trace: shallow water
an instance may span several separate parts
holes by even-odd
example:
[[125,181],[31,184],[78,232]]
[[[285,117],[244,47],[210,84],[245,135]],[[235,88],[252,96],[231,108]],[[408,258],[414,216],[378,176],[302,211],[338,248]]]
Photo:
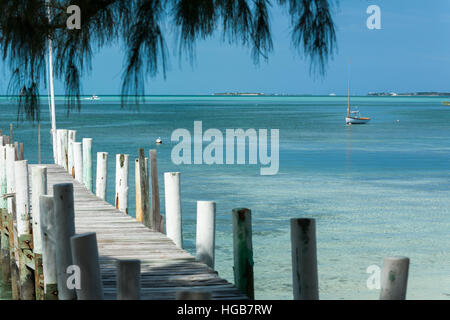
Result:
[[[366,288],[367,266],[382,265],[384,255],[404,255],[410,257],[411,262],[407,297],[411,299],[448,299],[450,295],[450,197],[449,192],[450,162],[450,108],[441,104],[442,98],[414,97],[355,97],[352,101],[364,115],[373,118],[367,126],[345,126],[346,97],[150,97],[136,110],[120,109],[119,97],[103,97],[101,101],[83,102],[82,113],[74,112],[67,118],[61,97],[57,102],[57,127],[78,130],[77,139],[93,137],[94,169],[97,152],[109,152],[108,201],[114,203],[115,153],[130,153],[130,213],[134,216],[134,160],[140,147],[157,149],[162,212],[164,212],[163,171],[181,171],[184,246],[190,253],[195,253],[196,200],[213,200],[217,202],[216,268],[221,276],[233,282],[231,209],[245,206],[252,210],[255,271],[255,295],[257,299],[292,299],[289,219],[295,217],[316,217],[320,299],[378,299],[379,291]],[[171,132],[178,128],[185,128],[192,132],[195,120],[203,120],[203,129],[216,128],[224,132],[228,128],[280,129],[280,170],[276,176],[260,176],[259,165],[174,165],[171,161],[171,151],[175,144],[170,142]],[[24,142],[26,158],[32,163],[37,163],[37,128],[27,123],[20,123],[14,130],[14,138]],[[52,162],[47,104],[43,104],[41,117],[43,164]],[[0,102],[0,129],[9,134],[9,123],[16,121],[16,107],[4,97]],[[156,147],[154,140],[160,136],[165,144]]]

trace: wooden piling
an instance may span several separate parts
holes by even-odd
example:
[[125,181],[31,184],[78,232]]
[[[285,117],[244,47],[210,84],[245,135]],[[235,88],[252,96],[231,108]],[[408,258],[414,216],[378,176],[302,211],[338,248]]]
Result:
[[116,154],[116,164],[115,187],[115,207],[119,210],[127,214],[128,214],[128,207],[129,177],[128,179],[129,171],[129,154]]
[[73,145],[74,165],[74,170],[72,173],[74,174],[73,178],[74,178],[83,185],[83,160],[82,147],[82,143],[80,142],[73,142],[72,145]]
[[166,227],[166,233],[169,238],[173,240],[177,247],[183,249],[182,224],[181,202],[180,185],[180,172],[165,172],[164,175],[165,203]]
[[76,135],[77,131],[75,130],[68,130],[68,171],[74,178],[74,161],[73,144],[76,140]]
[[406,257],[399,257],[385,257],[384,262],[381,278],[381,285],[380,300],[405,300],[406,298],[408,276],[410,260]]
[[135,162],[135,175],[136,197],[136,219],[141,222],[149,228],[151,228],[150,210],[149,197],[149,188],[147,166],[148,158],[145,158],[144,149],[140,148],[139,151],[139,158]]
[[253,267],[254,263],[253,260],[252,237],[251,210],[244,208],[240,208],[236,209],[233,209],[232,213],[233,235],[234,268],[234,272],[235,286],[243,293],[247,295],[250,299],[254,299],[254,282]]
[[57,300],[58,298],[57,280],[56,257],[56,232],[53,196],[40,195],[40,219],[42,251],[42,261],[44,280],[44,300]]
[[63,166],[66,171],[68,170],[68,130],[66,129],[60,129],[60,142],[59,146],[61,147],[59,151],[60,153],[60,161],[61,161],[60,165]]
[[104,300],[103,288],[100,271],[98,248],[97,244],[96,233],[91,232],[72,236],[71,239],[72,254],[73,264],[80,268],[80,288],[76,290],[78,300]]
[[214,269],[215,253],[215,227],[216,207],[216,203],[211,201],[197,201],[197,216],[196,239],[196,259],[204,263],[210,267],[210,268]]
[[92,192],[93,190],[92,169],[92,138],[83,138],[82,142],[83,146],[83,182],[85,186],[88,190]]
[[315,219],[291,219],[291,243],[292,263],[293,285],[293,290],[294,300],[319,300],[318,280],[316,242]]
[[164,233],[164,221],[163,217],[160,212],[160,207],[159,186],[158,181],[157,158],[157,150],[149,150],[150,168],[151,193],[151,223],[153,230]]
[[97,160],[96,181],[96,196],[104,200],[106,200],[107,183],[107,175],[108,153],[106,152],[98,152],[97,155]]
[[60,165],[60,166],[62,165],[61,148],[61,137],[62,129],[57,129],[56,132],[56,143],[57,147],[56,148],[57,152],[56,159],[56,164]]
[[19,154],[18,152],[19,156],[18,159],[20,160],[24,160],[24,146],[22,142],[20,143],[19,144]]
[[8,206],[7,214],[5,218],[7,227],[9,242],[9,248],[11,284],[12,296],[13,300],[19,300],[20,296],[18,268],[16,263],[18,256],[16,253],[17,234],[14,229],[14,222],[13,218],[15,214],[15,201],[16,183],[14,171],[14,164],[16,160],[16,154],[14,144],[6,144],[6,167],[7,189],[7,193],[14,195],[7,198],[7,208]]
[[44,280],[42,260],[42,241],[41,230],[40,207],[40,196],[47,194],[47,168],[43,166],[33,166],[31,171],[32,183],[32,202],[31,202],[33,210],[32,215],[33,245],[33,249],[35,265],[35,280],[36,300],[44,300]]
[[38,125],[38,164],[41,164],[41,137],[40,122]]
[[56,261],[57,273],[58,295],[58,300],[72,300],[76,299],[76,294],[74,290],[68,287],[68,279],[70,275],[67,274],[67,268],[73,264],[70,238],[75,234],[74,205],[73,184],[69,183],[63,184],[55,184],[53,187],[54,199],[54,208],[56,232],[55,240],[56,244]]
[[141,265],[140,260],[117,260],[117,300],[140,300],[141,282]]
[[16,160],[22,160],[18,157],[20,156],[19,153],[19,143],[20,142],[16,141],[14,143],[15,152],[15,156]]
[[28,160],[19,160],[14,163],[16,186],[16,209],[18,241],[20,285],[20,296],[21,300],[35,300],[35,285],[34,274],[29,265],[34,266],[33,251],[33,242],[30,224],[30,210],[29,189]]
[[6,165],[6,146],[3,145],[4,140],[2,136],[2,145],[0,145],[0,211],[1,249],[0,249],[2,273],[2,282],[5,286],[10,283],[11,279],[10,260],[10,256],[8,228],[8,217],[7,200],[3,197],[7,192]]

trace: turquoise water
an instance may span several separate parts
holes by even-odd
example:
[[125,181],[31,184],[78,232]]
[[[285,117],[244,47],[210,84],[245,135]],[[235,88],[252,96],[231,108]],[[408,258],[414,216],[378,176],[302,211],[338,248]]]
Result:
[[[213,200],[217,202],[216,268],[220,275],[233,283],[231,209],[238,207],[252,208],[255,272],[255,295],[257,299],[292,299],[289,219],[295,217],[315,217],[317,223],[320,299],[377,299],[380,291],[366,289],[367,267],[382,264],[384,255],[405,255],[411,258],[408,299],[448,299],[450,295],[450,192],[450,108],[441,104],[442,98],[414,97],[354,97],[353,102],[365,116],[373,117],[369,125],[346,127],[344,120],[346,105],[346,97],[162,97],[148,97],[138,110],[120,109],[119,97],[105,97],[100,101],[84,102],[81,113],[75,112],[66,117],[62,97],[57,100],[57,127],[78,130],[77,140],[87,137],[93,138],[93,152],[109,152],[108,201],[113,204],[115,153],[129,153],[131,159],[137,157],[137,148],[157,148],[162,211],[164,211],[163,171],[181,171],[184,247],[190,252],[195,253],[196,200]],[[171,161],[171,151],[175,144],[170,142],[171,132],[178,128],[185,128],[192,132],[195,120],[203,120],[203,129],[216,128],[224,132],[228,128],[280,129],[280,170],[276,176],[259,176],[259,165],[174,165]],[[16,107],[5,98],[0,101],[0,128],[9,133],[9,122],[15,122],[14,138],[25,142],[25,157],[33,163],[37,162],[37,128],[27,123],[15,123]],[[41,114],[43,164],[52,161],[47,104]],[[134,216],[134,164],[130,161],[130,213]],[[160,136],[165,143],[157,147],[154,142]]]

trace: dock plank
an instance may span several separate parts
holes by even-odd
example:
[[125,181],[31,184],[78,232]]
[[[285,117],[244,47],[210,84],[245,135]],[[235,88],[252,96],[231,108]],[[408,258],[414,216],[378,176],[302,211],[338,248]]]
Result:
[[101,270],[105,299],[116,299],[116,260],[121,259],[141,259],[141,298],[147,300],[167,300],[174,299],[177,291],[186,289],[205,290],[211,292],[213,299],[248,299],[236,287],[218,276],[217,272],[206,265],[195,260],[193,256],[186,251],[176,247],[173,241],[163,234],[149,229],[130,216],[117,210],[114,206],[97,197],[76,181],[62,167],[55,165],[45,165],[47,169],[48,195],[53,195],[53,185],[60,183],[72,183],[74,187],[75,225],[76,233],[95,232],[97,236]]

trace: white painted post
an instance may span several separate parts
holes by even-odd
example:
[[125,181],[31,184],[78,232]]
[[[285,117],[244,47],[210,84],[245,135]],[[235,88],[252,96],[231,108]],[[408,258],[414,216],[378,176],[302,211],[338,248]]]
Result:
[[101,277],[96,233],[92,232],[72,236],[71,239],[72,254],[73,264],[80,268],[80,288],[77,288],[77,296],[78,300],[104,300],[103,287]]
[[[7,186],[6,167],[6,151],[7,147],[5,146],[1,146],[0,144],[0,196],[2,196],[7,193]],[[7,202],[6,198],[0,197],[0,209],[7,209]]]
[[406,298],[408,275],[410,260],[406,257],[385,257],[384,262],[381,278],[381,285],[380,300],[405,300]]
[[319,300],[318,280],[316,242],[315,219],[306,219],[291,219],[291,248],[292,260],[293,288],[294,300]]
[[67,274],[67,268],[73,264],[70,239],[75,233],[73,185],[68,183],[56,184],[53,186],[54,196],[54,208],[56,232],[55,240],[56,244],[56,264],[57,272],[58,298],[61,300],[72,300],[76,299],[76,294],[75,290],[68,287],[68,282],[70,274]]
[[44,279],[44,300],[58,300],[57,280],[56,259],[56,229],[55,222],[54,203],[53,196],[42,195],[40,198],[40,219],[42,250],[42,256]]
[[83,144],[83,181],[85,186],[88,190],[92,192],[93,191],[92,172],[92,138],[83,138],[82,142]]
[[214,269],[215,253],[215,227],[216,207],[216,203],[211,201],[197,201],[197,217],[196,240],[196,259],[204,263],[210,267],[210,268]]
[[47,194],[47,167],[41,166],[33,166],[31,170],[32,172],[32,206],[33,210],[32,214],[33,228],[33,252],[35,253],[42,254],[42,249],[40,219],[40,207],[39,203],[40,199],[40,196]]
[[57,153],[56,162],[57,165],[62,165],[61,154],[61,135],[62,129],[57,129],[56,132]]
[[164,172],[165,198],[166,222],[166,233],[169,238],[172,239],[178,248],[183,248],[182,229],[181,203],[180,186],[180,172]]
[[17,227],[19,262],[20,286],[20,296],[21,300],[35,300],[35,286],[33,278],[33,272],[28,268],[26,263],[27,257],[32,254],[32,250],[30,247],[30,243],[32,243],[32,238],[30,224],[30,210],[29,187],[28,162],[27,160],[14,161],[14,173],[16,181],[16,217]]
[[68,170],[68,130],[66,129],[60,129],[60,145],[59,143],[60,149],[59,148],[60,154],[60,161],[61,161],[60,165],[63,166],[66,171]]
[[83,162],[82,147],[82,143],[80,142],[72,142],[73,146],[74,162],[74,171],[75,175],[74,178],[83,185]]
[[[6,147],[6,166],[7,188],[7,193],[15,193],[16,187],[16,182],[14,172],[14,163],[16,160],[15,148],[13,144],[8,144]],[[8,212],[10,215],[13,211],[13,198],[9,196],[8,201]]]
[[97,161],[96,182],[96,196],[104,200],[106,200],[107,181],[107,169],[108,157],[108,153],[104,152],[98,152],[97,155]]
[[117,300],[140,300],[141,282],[141,265],[140,260],[117,260]]
[[31,234],[30,229],[30,215],[29,211],[30,205],[29,197],[28,164],[28,160],[19,160],[14,162],[14,173],[16,181],[16,205],[17,225],[17,229],[19,237],[26,234]]
[[77,131],[75,130],[69,130],[68,133],[68,171],[74,178],[74,161],[73,144],[76,140],[76,135]]
[[116,154],[116,165],[115,188],[115,204],[116,208],[125,213],[128,214],[128,193],[129,187],[128,183],[129,183],[128,177],[129,173],[129,154]]
[[43,300],[45,295],[44,292],[45,288],[43,275],[42,258],[42,246],[40,210],[40,195],[47,195],[47,168],[43,166],[34,166],[31,168],[32,186],[32,197],[31,201],[32,209],[32,219],[33,241],[33,251],[35,266],[35,280],[36,300]]

